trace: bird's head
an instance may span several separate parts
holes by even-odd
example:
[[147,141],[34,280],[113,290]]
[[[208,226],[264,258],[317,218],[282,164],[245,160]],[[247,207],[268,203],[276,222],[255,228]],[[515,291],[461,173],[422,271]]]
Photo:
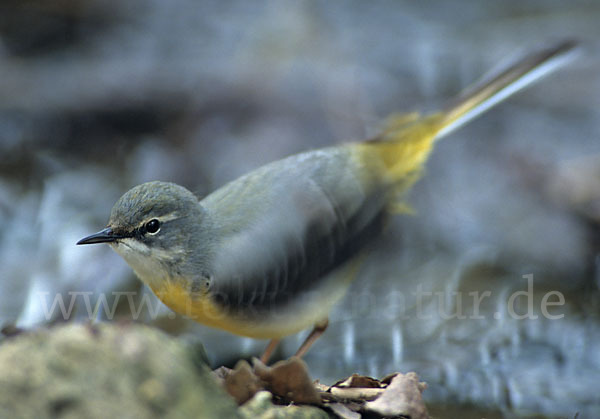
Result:
[[186,265],[197,249],[196,241],[200,238],[199,230],[202,225],[204,211],[196,196],[184,187],[171,183],[154,181],[139,185],[126,192],[114,205],[106,228],[79,241],[77,245],[101,243],[107,243],[125,259],[143,281],[148,283],[156,280],[185,274]]

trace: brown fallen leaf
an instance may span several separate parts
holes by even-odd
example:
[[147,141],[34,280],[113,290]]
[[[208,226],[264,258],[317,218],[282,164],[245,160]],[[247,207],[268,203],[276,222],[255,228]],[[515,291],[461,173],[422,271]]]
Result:
[[257,377],[248,363],[247,361],[241,360],[236,364],[235,368],[224,377],[224,386],[226,390],[236,401],[240,405],[252,398],[257,392],[264,389],[264,386],[261,380]]
[[364,407],[366,411],[378,414],[387,417],[405,416],[411,419],[428,419],[429,417],[421,395],[422,391],[426,388],[426,384],[419,382],[417,374],[411,372],[406,374],[397,374],[382,394],[376,400],[366,402]]
[[398,372],[394,372],[394,373],[388,375],[381,379],[381,383],[384,384],[385,384],[385,386],[389,385],[395,376],[399,374]]
[[310,377],[305,362],[296,357],[292,357],[288,360],[280,361],[276,363],[271,367],[267,367],[257,359],[254,360],[254,372],[261,380],[265,382],[265,386],[274,394],[287,399],[296,403],[300,403],[321,405],[321,398],[314,385]]
[[381,382],[378,380],[367,376],[363,376],[358,374],[353,374],[345,380],[343,380],[336,383],[331,387],[348,388],[381,388],[382,386]]
[[251,399],[260,391],[266,389],[273,395],[279,397],[279,403],[287,403],[312,404],[327,408],[330,412],[343,419],[360,419],[361,413],[369,416],[402,417],[413,419],[427,419],[428,415],[421,396],[422,391],[426,388],[426,384],[419,382],[418,377],[415,373],[393,373],[380,380],[355,374],[330,386],[324,385],[317,381],[311,382],[305,362],[293,356],[288,360],[278,362],[271,367],[265,365],[257,359],[253,360],[253,368],[245,361],[240,361],[233,370],[223,367],[214,370],[213,374],[240,405]]

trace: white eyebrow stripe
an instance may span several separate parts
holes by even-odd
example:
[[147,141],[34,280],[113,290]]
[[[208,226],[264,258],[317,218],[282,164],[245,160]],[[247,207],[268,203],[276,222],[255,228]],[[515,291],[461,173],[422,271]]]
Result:
[[159,217],[154,217],[157,219],[161,222],[165,222],[174,220],[182,217],[178,214],[176,213],[172,213],[167,215]]
[[145,225],[147,223],[153,219],[157,219],[158,221],[162,223],[174,220],[179,218],[183,218],[177,213],[172,213],[162,216],[152,217],[143,221],[140,225],[141,226]]

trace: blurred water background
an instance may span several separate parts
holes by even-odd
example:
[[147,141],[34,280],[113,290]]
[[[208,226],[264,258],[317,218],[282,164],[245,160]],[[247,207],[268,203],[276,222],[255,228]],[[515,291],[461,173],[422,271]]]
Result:
[[[0,325],[32,326],[63,319],[55,295],[62,295],[71,321],[86,320],[98,299],[107,296],[105,308],[116,308],[115,317],[103,310],[90,316],[100,319],[138,317],[128,309],[128,302],[158,304],[121,259],[106,246],[75,247],[76,240],[105,226],[112,205],[128,188],[148,180],[176,181],[202,196],[251,169],[291,153],[371,136],[390,112],[436,109],[480,76],[516,54],[566,36],[580,39],[584,45],[577,60],[439,143],[427,167],[427,172],[409,196],[416,215],[396,217],[345,299],[333,312],[329,329],[306,357],[313,376],[326,384],[355,372],[379,377],[393,371],[416,371],[430,386],[424,395],[442,418],[451,406],[474,406],[480,416],[600,417],[599,224],[600,212],[600,3],[589,1],[342,1],[137,1],[61,0],[56,2],[4,0],[0,4],[0,196]],[[236,337],[180,319],[163,307],[157,317],[143,309],[137,321],[150,322],[184,339],[203,342],[215,366],[260,353],[266,342]],[[284,340],[279,356],[292,355],[306,334]],[[517,314],[531,314],[521,320],[507,311],[513,293],[528,290],[530,277],[532,293],[513,298]],[[565,301],[541,312],[543,300],[558,303]],[[472,296],[483,296],[478,309]]]

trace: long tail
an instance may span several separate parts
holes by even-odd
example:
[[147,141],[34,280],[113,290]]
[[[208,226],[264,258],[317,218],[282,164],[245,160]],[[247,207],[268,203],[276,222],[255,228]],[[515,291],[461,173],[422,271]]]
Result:
[[511,95],[524,88],[533,82],[552,72],[564,64],[572,57],[572,53],[578,44],[572,40],[567,40],[553,46],[528,55],[498,72],[484,78],[465,90],[443,113],[442,126],[435,136],[436,140],[452,132]]
[[420,116],[415,113],[391,118],[382,134],[370,143],[378,148],[392,180],[398,183],[399,189],[406,190],[418,179],[423,165],[428,157],[436,140],[452,132],[514,93],[558,68],[570,58],[577,45],[576,41],[568,40],[528,55],[505,67],[500,71],[484,78],[466,89],[442,111],[426,116]]

